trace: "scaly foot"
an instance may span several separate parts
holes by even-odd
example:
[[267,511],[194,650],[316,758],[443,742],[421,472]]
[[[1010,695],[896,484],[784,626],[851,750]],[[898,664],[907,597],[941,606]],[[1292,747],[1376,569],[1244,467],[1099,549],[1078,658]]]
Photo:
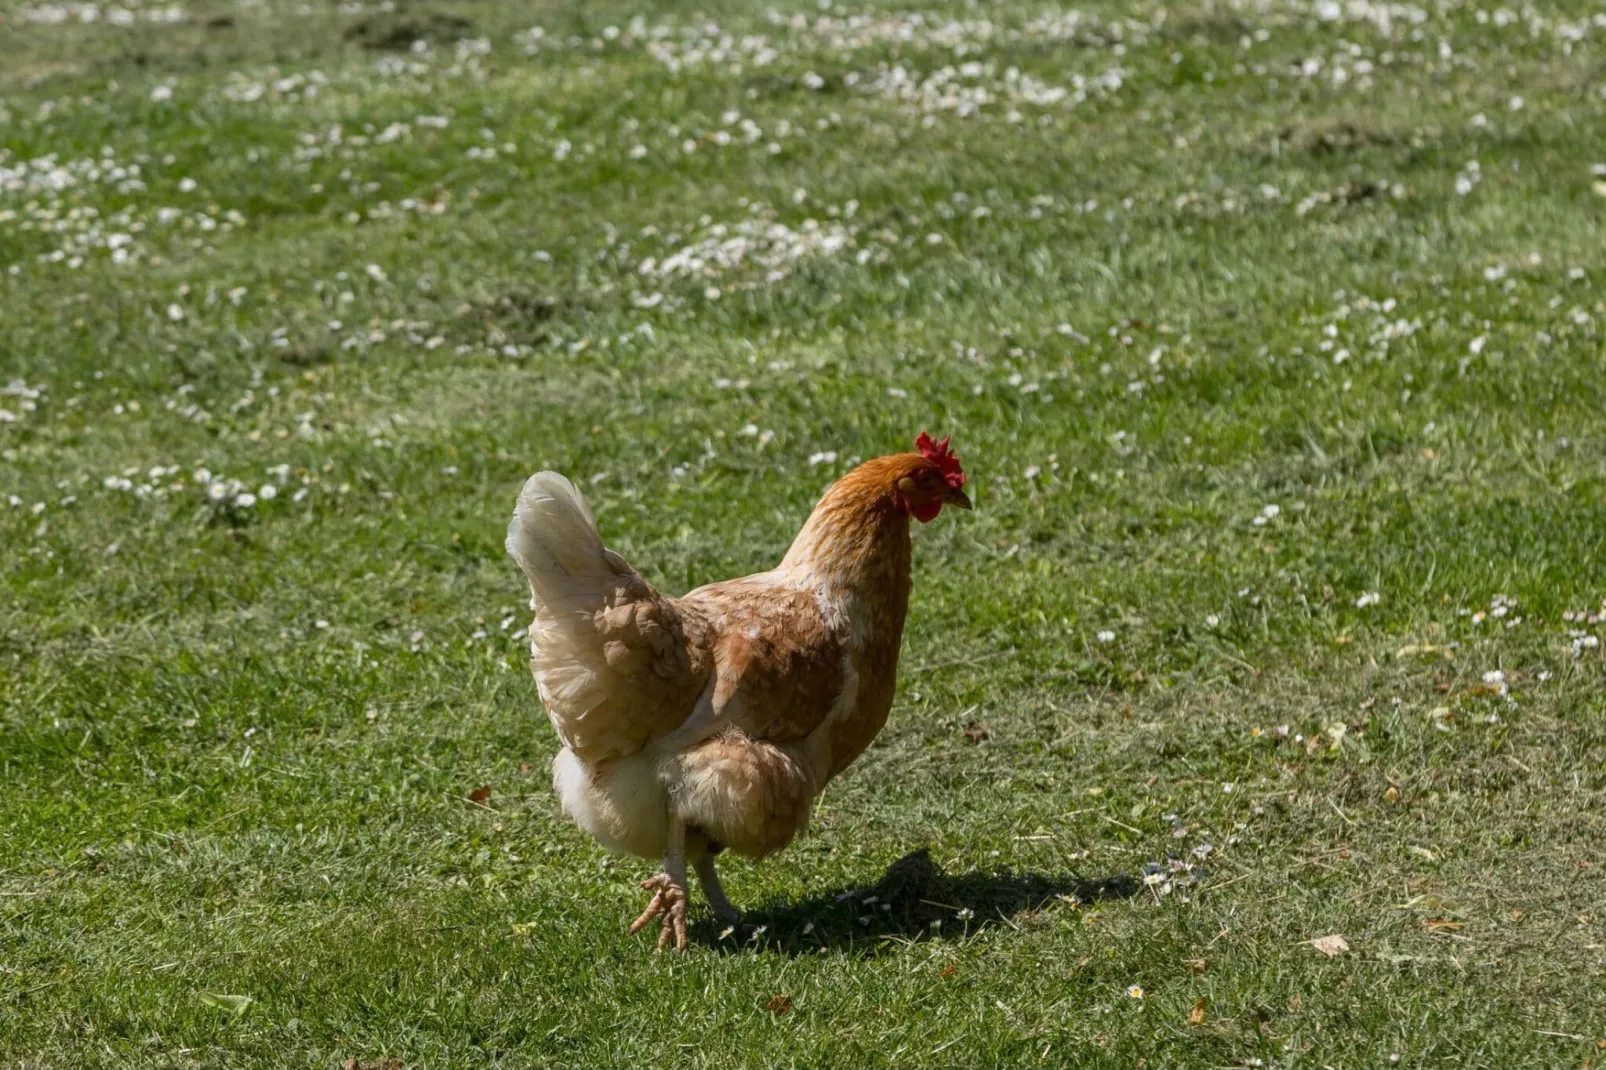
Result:
[[727,897],[718,878],[712,856],[704,855],[695,860],[694,868],[714,915],[722,925],[735,929],[741,927],[741,915]]
[[688,945],[686,921],[687,894],[683,885],[677,884],[668,873],[661,873],[642,882],[642,887],[655,893],[647,908],[630,926],[629,932],[633,934],[639,931],[655,918],[662,918],[658,947],[660,951],[667,947],[673,939],[676,950],[685,951]]

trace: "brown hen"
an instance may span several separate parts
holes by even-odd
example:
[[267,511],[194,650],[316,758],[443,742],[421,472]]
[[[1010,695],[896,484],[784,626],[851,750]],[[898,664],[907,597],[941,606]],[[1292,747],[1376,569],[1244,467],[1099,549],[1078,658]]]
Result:
[[733,925],[739,918],[714,873],[714,858],[724,848],[757,860],[783,848],[806,826],[813,799],[870,744],[884,724],[893,699],[896,669],[910,588],[910,517],[930,522],[945,504],[970,509],[958,457],[922,432],[915,451],[867,461],[828,488],[777,568],[767,572],[701,587],[677,599],[656,592],[624,559],[603,546],[592,512],[572,482],[550,471],[527,480],[508,530],[507,547],[528,578],[532,589],[531,666],[544,705],[563,745],[554,762],[554,784],[567,814],[608,849],[663,860],[663,871],[642,884],[655,894],[631,932],[661,917],[660,946],[686,947],[687,867],[693,867],[716,916]]

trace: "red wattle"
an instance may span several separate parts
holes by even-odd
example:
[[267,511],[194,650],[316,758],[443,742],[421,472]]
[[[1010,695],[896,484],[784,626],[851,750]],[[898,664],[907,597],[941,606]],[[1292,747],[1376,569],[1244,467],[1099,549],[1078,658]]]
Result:
[[917,520],[926,524],[938,516],[942,507],[941,501],[911,507],[911,511]]

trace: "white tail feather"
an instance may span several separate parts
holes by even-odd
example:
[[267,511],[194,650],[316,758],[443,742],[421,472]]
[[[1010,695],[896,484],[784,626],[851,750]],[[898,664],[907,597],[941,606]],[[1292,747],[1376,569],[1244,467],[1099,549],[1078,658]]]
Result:
[[559,611],[595,605],[610,570],[594,517],[583,496],[566,477],[554,472],[544,471],[531,476],[522,488],[507,534],[506,547],[531,583],[534,604]]
[[623,558],[604,547],[592,514],[580,492],[563,475],[541,471],[524,483],[508,531],[506,547],[528,579],[532,590],[531,668],[551,722],[566,745],[585,763],[635,753],[648,738],[678,725],[704,688],[703,676],[693,671],[676,609],[653,590]]
[[585,728],[587,715],[608,698],[610,682],[605,653],[594,624],[594,614],[603,608],[620,580],[612,567],[587,502],[569,480],[556,472],[542,471],[530,477],[522,489],[508,529],[506,547],[530,582],[535,618],[530,627],[533,672],[553,726],[566,744],[583,746],[594,734]]

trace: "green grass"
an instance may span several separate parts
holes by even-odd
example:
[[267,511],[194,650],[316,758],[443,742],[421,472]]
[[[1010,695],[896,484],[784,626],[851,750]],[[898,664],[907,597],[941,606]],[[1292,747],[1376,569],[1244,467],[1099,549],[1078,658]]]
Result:
[[[1362,19],[1363,5],[1096,3],[1077,20],[1034,4],[838,10],[783,0],[784,23],[746,5],[410,3],[401,12],[194,0],[181,22],[81,20],[0,1],[0,383],[0,545],[0,1067],[917,1066],[1577,1066],[1606,1064],[1606,738],[1598,616],[1606,612],[1606,199],[1602,33],[1580,5],[1436,4]],[[763,932],[723,937],[698,902],[691,953],[665,956],[624,933],[651,865],[607,856],[561,818],[546,778],[554,743],[516,640],[525,593],[500,541],[520,480],[550,466],[582,482],[611,544],[670,592],[773,564],[825,484],[857,459],[904,448],[921,428],[956,435],[978,507],[921,529],[898,701],[879,741],[821,800],[809,836],[774,860],[725,866],[727,888]],[[1145,865],[1186,867],[1170,885],[1141,884]],[[1327,958],[1308,941],[1337,932],[1350,951]],[[700,270],[670,258],[702,242]]]

